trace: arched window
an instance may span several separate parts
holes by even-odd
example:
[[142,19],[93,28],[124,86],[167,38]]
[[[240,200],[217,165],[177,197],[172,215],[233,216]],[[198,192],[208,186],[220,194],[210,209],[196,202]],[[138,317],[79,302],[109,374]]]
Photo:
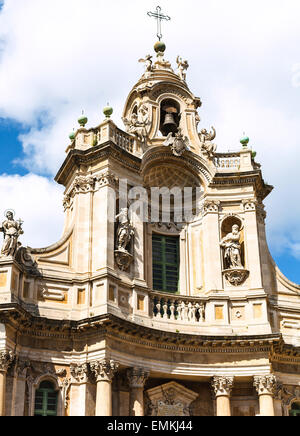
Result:
[[54,384],[49,381],[43,381],[40,385],[35,394],[35,409],[34,416],[57,416],[58,395],[56,390]]
[[300,416],[300,402],[295,402],[294,404],[293,402],[291,409],[289,413],[289,416]]

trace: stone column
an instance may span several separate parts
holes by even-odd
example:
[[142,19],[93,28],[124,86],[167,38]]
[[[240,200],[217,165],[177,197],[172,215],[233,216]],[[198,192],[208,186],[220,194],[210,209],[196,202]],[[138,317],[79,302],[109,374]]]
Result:
[[6,377],[7,371],[9,367],[12,363],[15,357],[13,352],[11,351],[6,351],[4,350],[0,352],[0,416],[5,416],[6,410],[6,404],[5,400],[6,392]]
[[225,376],[215,376],[212,381],[212,385],[216,398],[216,416],[231,416],[230,397],[233,385],[234,378]]
[[254,376],[254,385],[258,393],[259,399],[260,412],[260,416],[275,416],[274,409],[274,401],[273,399],[275,392],[277,384],[275,375],[272,374],[264,376]]
[[146,381],[149,376],[149,371],[142,368],[132,368],[127,371],[127,377],[129,382],[130,392],[130,416],[144,416],[144,386]]
[[70,364],[70,372],[72,377],[71,382],[70,407],[70,416],[92,416],[95,414],[94,407],[94,402],[92,399],[91,390],[92,392],[93,387],[89,380],[89,367],[87,363],[81,364]]
[[96,402],[96,407],[95,416],[112,416],[112,380],[116,371],[118,370],[119,364],[111,360],[105,359],[101,361],[90,362],[90,367],[96,378],[97,385]]
[[14,382],[12,400],[12,409],[11,416],[24,416],[25,403],[25,399],[26,381],[28,370],[30,369],[31,365],[29,361],[18,360],[16,364],[14,376]]

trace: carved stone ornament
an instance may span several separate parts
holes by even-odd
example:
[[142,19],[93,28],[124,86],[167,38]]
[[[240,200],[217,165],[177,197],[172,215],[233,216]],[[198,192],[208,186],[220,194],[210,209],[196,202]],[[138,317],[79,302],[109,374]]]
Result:
[[275,375],[273,374],[269,374],[271,375],[259,376],[254,376],[254,386],[256,389],[258,393],[258,395],[265,395],[265,394],[274,396],[275,394],[277,384],[277,380]]
[[127,371],[127,376],[130,388],[143,388],[149,376],[150,373],[151,372],[142,368],[132,368]]
[[203,207],[203,210],[204,214],[211,213],[218,213],[219,211],[220,205],[220,201],[216,200],[205,200]]
[[151,389],[147,391],[148,400],[148,414],[151,416],[191,416],[190,407],[192,402],[196,400],[198,396],[198,394],[194,392],[175,382],[171,382],[161,386]]
[[38,269],[38,265],[36,261],[34,259],[31,254],[31,249],[28,247],[23,247],[19,242],[19,247],[16,254],[16,261],[25,268],[25,269],[30,275],[41,276],[41,274],[39,270]]
[[228,282],[230,284],[234,286],[239,286],[243,284],[249,276],[249,271],[243,268],[239,268],[241,269],[232,269],[224,270],[223,273],[225,278]]
[[186,81],[186,72],[189,67],[189,64],[187,60],[183,60],[179,55],[176,60],[176,62],[178,66],[178,74],[180,78],[182,81]]
[[185,151],[190,150],[189,143],[189,141],[187,137],[183,136],[182,131],[179,127],[178,132],[178,133],[176,133],[174,137],[171,131],[171,134],[170,132],[166,140],[163,144],[165,146],[170,146],[172,151],[175,156],[180,157],[182,156]]
[[97,382],[104,381],[106,381],[111,382],[113,378],[119,367],[118,363],[112,360],[109,360],[105,359],[101,361],[95,361],[90,363],[90,368],[92,372],[95,376]]
[[76,382],[81,383],[86,383],[88,380],[89,371],[89,367],[87,363],[82,364],[80,365],[72,363],[70,366],[70,372],[72,377]]
[[0,372],[6,372],[13,362],[15,358],[15,354],[11,351],[2,350],[4,351],[0,351]]
[[209,158],[213,158],[215,154],[217,149],[217,145],[212,142],[216,137],[216,131],[214,127],[212,127],[212,131],[208,133],[207,129],[202,129],[200,133],[199,132],[199,137],[201,145],[201,151],[208,155]]
[[233,377],[223,376],[214,376],[212,380],[212,387],[216,397],[221,396],[230,396],[233,386],[234,379]]

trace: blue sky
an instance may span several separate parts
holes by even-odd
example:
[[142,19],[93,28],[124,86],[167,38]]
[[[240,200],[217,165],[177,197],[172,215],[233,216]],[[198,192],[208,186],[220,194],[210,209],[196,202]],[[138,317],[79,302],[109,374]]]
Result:
[[[122,110],[128,93],[143,71],[143,66],[137,60],[151,52],[156,38],[156,24],[147,15],[147,11],[156,9],[157,1],[117,0],[109,3],[103,0],[77,0],[28,0],[20,2],[5,0],[0,5],[0,194],[1,201],[0,215],[8,208],[13,208],[25,222],[24,243],[36,247],[51,244],[60,238],[63,225],[62,188],[53,182],[53,178],[64,158],[70,131],[78,125],[76,121],[83,108],[89,117],[89,126],[96,126],[103,120],[102,109],[108,101],[114,106],[114,121],[123,129]],[[216,126],[218,151],[238,150],[240,136],[245,131],[251,140],[250,144],[257,152],[257,160],[261,163],[265,180],[276,187],[266,201],[268,241],[271,253],[281,270],[290,280],[300,283],[300,204],[298,190],[300,175],[298,167],[300,158],[300,28],[299,23],[300,5],[298,0],[254,0],[241,2],[237,0],[202,2],[191,0],[183,5],[180,0],[160,0],[163,11],[172,17],[172,21],[163,25],[164,40],[167,45],[166,56],[174,66],[178,54],[189,61],[187,81],[193,93],[202,98],[203,106],[199,112],[203,127]]]

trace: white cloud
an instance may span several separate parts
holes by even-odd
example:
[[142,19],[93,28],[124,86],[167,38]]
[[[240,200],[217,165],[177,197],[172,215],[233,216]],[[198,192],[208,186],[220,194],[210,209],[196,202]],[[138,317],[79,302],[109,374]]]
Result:
[[[300,239],[299,204],[295,187],[299,186],[299,173],[297,165],[300,155],[298,144],[300,120],[299,107],[300,89],[295,87],[298,77],[300,28],[299,24],[300,4],[298,0],[260,0],[244,1],[236,0],[200,2],[196,0],[186,2],[161,0],[162,10],[172,17],[172,21],[163,25],[164,40],[167,44],[167,58],[174,63],[178,53],[189,60],[188,82],[192,91],[203,98],[203,107],[200,114],[204,126],[214,125],[217,129],[219,150],[235,149],[239,147],[239,138],[244,130],[250,136],[252,145],[258,153],[257,160],[262,163],[265,179],[276,188],[266,203],[268,208],[268,234],[273,250],[291,250],[289,243],[297,244]],[[101,0],[29,0],[20,2],[5,0],[0,16],[0,116],[15,119],[31,129],[21,137],[25,156],[24,163],[27,168],[42,175],[55,173],[63,161],[69,134],[83,108],[87,114],[91,125],[97,125],[103,118],[102,109],[109,100],[115,110],[114,119],[122,128],[121,113],[128,93],[142,73],[142,67],[136,60],[150,52],[155,41],[156,25],[145,13],[149,10],[154,10],[157,5],[156,1],[116,0],[109,2]]]
[[63,189],[53,182],[44,177],[33,174],[29,174],[23,177],[18,175],[12,176],[4,175],[0,176],[0,199],[1,197],[0,218],[1,223],[4,219],[4,213],[6,209],[14,209],[16,219],[22,218],[23,223],[24,234],[20,239],[23,245],[35,248],[45,247],[54,243],[61,237],[63,228],[63,210],[62,201]]

